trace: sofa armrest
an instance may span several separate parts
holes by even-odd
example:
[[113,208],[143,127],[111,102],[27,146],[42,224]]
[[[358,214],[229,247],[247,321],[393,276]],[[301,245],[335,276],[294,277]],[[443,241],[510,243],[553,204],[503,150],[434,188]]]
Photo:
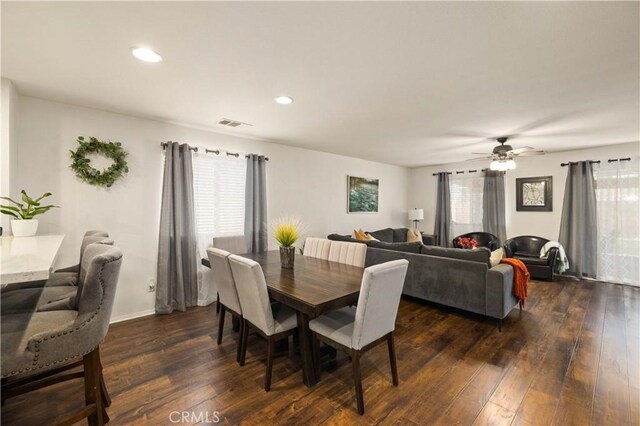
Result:
[[559,250],[557,247],[553,247],[549,250],[548,257],[548,266],[552,268],[553,269],[555,269],[555,265],[559,254]]
[[499,264],[488,270],[486,276],[486,315],[494,318],[501,319],[507,316],[517,303],[517,301],[513,294],[513,290],[514,272],[512,266],[505,264]]
[[438,245],[437,240],[437,236],[432,234],[427,234],[423,233],[421,234],[422,238],[422,241],[424,245],[436,246]]

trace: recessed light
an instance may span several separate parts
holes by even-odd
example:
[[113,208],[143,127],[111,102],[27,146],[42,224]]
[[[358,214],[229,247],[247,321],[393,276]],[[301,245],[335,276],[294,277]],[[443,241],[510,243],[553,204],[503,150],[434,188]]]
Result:
[[148,48],[142,47],[131,47],[131,51],[134,56],[140,60],[145,62],[156,63],[162,61],[161,55]]
[[287,105],[293,103],[294,99],[288,96],[279,96],[274,99],[276,103],[284,105]]

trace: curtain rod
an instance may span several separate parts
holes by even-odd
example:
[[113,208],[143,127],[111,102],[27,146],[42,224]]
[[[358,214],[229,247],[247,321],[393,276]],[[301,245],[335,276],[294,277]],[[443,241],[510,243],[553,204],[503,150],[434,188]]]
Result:
[[[212,153],[216,155],[220,155],[221,151],[222,150],[216,149],[218,150],[213,150],[205,149],[205,152],[208,153]],[[226,156],[233,156],[239,159],[240,153],[225,152]],[[269,161],[269,157],[265,157],[265,161]],[[245,155],[245,158],[249,158],[249,155]]]
[[[168,143],[173,142],[171,141],[167,142],[161,142],[160,145],[161,145],[163,150],[167,148]],[[195,152],[198,152],[198,148],[196,147],[189,147],[189,149]]]
[[[610,163],[614,162],[631,161],[631,157],[626,157],[628,158],[612,159],[608,159],[607,162]],[[577,164],[577,162],[569,162],[567,163],[561,163],[561,166],[564,167],[570,164]],[[599,164],[602,162],[599,160],[589,160],[590,163],[595,164]]]
[[[470,170],[466,171],[468,173],[475,173],[479,170],[475,169],[474,170]],[[461,174],[465,173],[465,171],[463,170],[461,171],[457,171],[454,173],[458,174]],[[449,175],[453,174],[453,172],[445,172]],[[488,169],[482,169],[479,171],[484,172]],[[431,175],[436,176],[440,173],[434,173]]]

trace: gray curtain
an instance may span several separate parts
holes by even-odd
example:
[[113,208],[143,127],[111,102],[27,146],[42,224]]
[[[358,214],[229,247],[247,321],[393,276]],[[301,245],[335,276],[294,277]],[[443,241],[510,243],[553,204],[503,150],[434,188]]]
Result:
[[257,253],[267,251],[268,247],[266,185],[266,161],[264,156],[254,154],[250,154],[247,158],[246,188],[245,195],[245,236],[247,243],[247,251],[250,253]]
[[434,232],[438,239],[439,245],[443,247],[449,247],[451,244],[450,230],[451,214],[449,175],[445,172],[438,173],[436,210]]
[[188,145],[170,141],[166,146],[160,221],[157,276],[156,301],[155,307],[156,313],[164,314],[170,313],[175,309],[183,311],[188,307],[197,305],[198,292],[197,281],[197,243],[195,225],[193,183],[192,155]]
[[575,163],[569,163],[568,168],[560,227],[559,241],[563,246],[569,260],[570,267],[568,273],[580,278],[585,277],[595,278],[597,270],[597,210],[595,184],[591,161],[582,161]]
[[499,238],[501,244],[506,241],[505,201],[505,193],[504,172],[486,170],[483,183],[483,230],[494,235]]

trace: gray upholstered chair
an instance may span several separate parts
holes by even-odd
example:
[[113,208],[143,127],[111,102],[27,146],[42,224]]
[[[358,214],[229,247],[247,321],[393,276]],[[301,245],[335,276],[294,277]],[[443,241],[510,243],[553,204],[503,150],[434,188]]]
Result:
[[20,289],[48,287],[69,286],[77,286],[78,276],[84,251],[88,245],[100,241],[110,235],[103,231],[87,231],[84,236],[80,248],[80,257],[78,265],[60,269],[50,274],[47,280],[23,282],[9,284],[2,289],[2,293]]
[[[219,323],[217,341],[218,346],[222,343],[225,315],[228,312],[242,323],[242,311],[228,258],[231,254],[230,252],[211,247],[207,249],[207,255],[210,262],[213,275],[213,280],[219,295],[220,313],[218,321]],[[240,360],[242,336],[243,329],[240,327],[240,336],[238,341],[237,358],[238,363]]]
[[339,241],[332,241],[330,247],[328,260],[351,265],[360,267],[364,267],[367,247],[366,244]]
[[329,255],[331,243],[331,240],[321,238],[309,237],[305,241],[303,255],[322,259],[327,260],[329,259]]
[[[110,403],[105,390],[99,353],[99,346],[107,334],[122,260],[122,253],[118,248],[100,244],[93,244],[86,249],[82,264],[80,281],[83,287],[75,309],[2,316],[1,343],[1,358],[2,396],[3,400],[37,389],[67,380],[83,377],[85,389],[85,407],[76,413],[61,421],[60,424],[72,424],[88,416],[89,425],[101,425],[109,420],[105,409]],[[83,372],[62,374],[69,370],[83,365]]]
[[[82,289],[82,277],[86,275],[86,270],[81,266],[79,271],[78,278],[73,280],[74,285],[48,286],[33,288],[26,288],[13,290],[2,294],[0,301],[0,314],[5,315],[43,311],[74,309],[75,303]],[[113,240],[102,237],[85,237],[85,242],[90,242],[83,248],[83,252],[94,244],[114,245]]]
[[235,255],[229,255],[229,260],[243,314],[242,329],[242,339],[240,365],[245,363],[248,335],[251,327],[261,336],[266,339],[268,344],[266,372],[264,385],[265,391],[269,391],[271,387],[272,368],[276,341],[287,338],[297,330],[297,319],[295,311],[285,306],[280,306],[274,316],[269,298],[267,286],[261,266],[255,261]]
[[[232,254],[243,254],[247,252],[247,244],[245,236],[243,235],[239,236],[213,237],[212,242],[213,247],[226,251]],[[220,300],[219,295],[217,296],[216,313],[219,314],[220,312]],[[238,331],[236,326],[240,324],[234,320],[234,331]]]
[[351,356],[355,386],[358,412],[364,415],[364,403],[360,369],[360,355],[381,342],[387,341],[391,366],[393,385],[398,386],[398,377],[393,335],[397,313],[405,277],[409,263],[405,258],[367,267],[364,273],[357,307],[347,307],[328,313],[310,321],[309,326],[313,335],[312,339],[317,379],[320,375],[318,348],[319,340],[337,349],[343,350]]

